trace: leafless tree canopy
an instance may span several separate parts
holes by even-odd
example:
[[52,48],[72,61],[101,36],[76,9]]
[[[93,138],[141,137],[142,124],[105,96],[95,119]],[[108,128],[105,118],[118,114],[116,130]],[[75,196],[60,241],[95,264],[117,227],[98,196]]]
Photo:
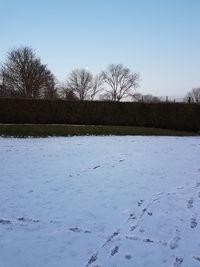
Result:
[[200,103],[200,88],[194,88],[189,92],[187,94],[185,100],[188,101],[189,101],[189,98],[191,102],[196,103]]
[[66,86],[66,92],[73,92],[79,100],[86,100],[86,99],[90,100],[94,100],[95,95],[101,90],[102,90],[102,80],[100,76],[95,76],[97,77],[93,78],[93,75],[88,71],[84,69],[75,69],[77,70],[73,70],[69,75]]
[[138,87],[139,83],[139,73],[131,73],[129,68],[125,68],[120,64],[115,65],[113,64],[108,67],[106,71],[103,71],[101,75],[102,75],[104,82],[108,85],[109,89],[107,91],[107,96],[110,95],[110,99],[114,101],[120,101],[120,100],[133,94],[134,90]]
[[0,71],[0,76],[2,83],[0,90],[1,90],[1,95],[8,96],[24,97],[35,98],[52,98],[56,97],[55,79],[52,73],[47,68],[47,66],[42,64],[40,60],[35,54],[31,48],[27,47],[22,47],[20,48],[11,50],[8,54],[6,62],[1,66]]
[[102,75],[98,75],[94,77],[93,80],[91,91],[90,96],[90,100],[94,100],[95,96],[100,92],[104,90],[103,83],[103,79]]

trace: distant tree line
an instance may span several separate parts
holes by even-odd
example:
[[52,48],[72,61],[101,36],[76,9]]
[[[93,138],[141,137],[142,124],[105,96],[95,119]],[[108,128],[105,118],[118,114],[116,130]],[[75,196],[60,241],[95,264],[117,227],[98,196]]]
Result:
[[[56,99],[60,98],[73,101],[80,100],[82,101],[87,100],[118,101],[127,98],[130,100],[137,102],[141,102],[154,103],[164,101],[160,98],[152,95],[143,95],[135,91],[139,87],[140,77],[139,73],[134,72],[120,64],[111,64],[104,70],[102,72],[95,76],[87,69],[76,69],[71,72],[64,83],[59,83],[53,74],[48,68],[47,65],[43,64],[40,59],[30,47],[21,47],[19,48],[10,50],[4,63],[0,67],[0,97],[18,97],[38,99]],[[200,88],[196,88],[187,94],[186,101],[200,103]]]

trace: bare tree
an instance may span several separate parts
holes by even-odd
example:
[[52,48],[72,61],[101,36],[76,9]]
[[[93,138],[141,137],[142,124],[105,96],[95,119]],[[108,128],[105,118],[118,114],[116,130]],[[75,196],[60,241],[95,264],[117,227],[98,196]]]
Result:
[[86,99],[90,100],[94,100],[94,98],[102,89],[102,77],[100,76],[93,77],[93,76],[88,70],[82,69],[76,69],[71,72],[68,77],[65,90],[67,92],[73,92],[75,95],[79,100],[86,100]]
[[113,64],[108,66],[107,70],[102,72],[102,76],[104,81],[109,87],[107,91],[107,95],[110,95],[110,98],[114,101],[119,101],[124,98],[130,96],[139,85],[138,83],[140,79],[139,78],[139,73],[132,73],[131,74],[130,69],[122,67],[124,66],[120,64],[115,65]]
[[185,98],[185,99],[188,103],[189,101],[195,103],[200,103],[200,88],[194,88],[189,92],[188,92]]
[[78,69],[74,70],[69,74],[66,87],[67,89],[67,91],[71,91],[77,96],[79,100],[85,100],[88,96],[88,94],[92,87],[92,82],[93,78],[91,73],[88,71],[84,69]]
[[36,98],[52,98],[56,97],[55,79],[53,74],[48,70],[46,65],[42,64],[39,58],[38,58],[30,47],[22,47],[20,48],[11,50],[8,54],[6,62],[1,66],[0,71],[0,77],[2,81],[2,91],[9,96]]

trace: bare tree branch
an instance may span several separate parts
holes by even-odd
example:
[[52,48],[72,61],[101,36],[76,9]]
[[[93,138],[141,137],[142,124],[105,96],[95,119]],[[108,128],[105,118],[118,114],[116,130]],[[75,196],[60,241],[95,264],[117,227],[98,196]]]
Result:
[[86,100],[86,99],[90,100],[94,100],[95,96],[102,90],[102,85],[103,83],[102,76],[98,76],[94,77],[93,76],[88,70],[82,69],[76,69],[71,72],[68,77],[65,90],[66,91],[70,92],[70,91],[74,93],[79,100]]

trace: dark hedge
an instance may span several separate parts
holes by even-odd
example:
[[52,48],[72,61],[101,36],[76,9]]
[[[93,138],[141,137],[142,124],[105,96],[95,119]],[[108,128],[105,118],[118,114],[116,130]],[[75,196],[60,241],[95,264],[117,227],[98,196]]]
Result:
[[200,104],[170,103],[159,103],[153,104],[124,102],[111,102],[89,101],[76,101],[54,100],[44,100],[22,99],[0,98],[0,123],[4,124],[8,123],[13,124],[64,124],[87,125],[115,125],[138,126],[163,128],[175,130],[196,131],[200,130]]

